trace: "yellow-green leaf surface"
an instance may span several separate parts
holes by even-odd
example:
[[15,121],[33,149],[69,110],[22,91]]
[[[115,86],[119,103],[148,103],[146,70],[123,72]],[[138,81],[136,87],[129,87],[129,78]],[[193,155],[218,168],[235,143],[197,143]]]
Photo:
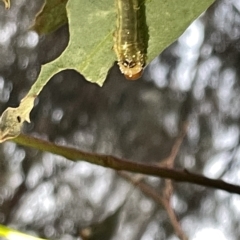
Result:
[[0,225],[0,237],[3,237],[4,239],[11,240],[44,240],[44,239],[31,236],[32,235],[28,235],[12,229],[4,226],[2,225]]
[[[54,74],[65,69],[73,69],[84,75],[88,81],[102,85],[106,77],[108,70],[116,59],[116,57],[112,49],[113,45],[113,34],[116,23],[116,17],[115,4],[114,0],[69,0],[67,4],[67,10],[70,33],[70,39],[69,44],[59,58],[45,65],[43,65],[39,76],[27,95],[21,102],[19,108],[7,108],[0,118],[0,142],[16,137],[20,134],[21,128],[24,121],[29,121],[29,115],[33,106],[34,100]],[[149,32],[148,53],[148,61],[150,61],[181,35],[191,22],[210,6],[215,0],[186,0],[182,1],[176,0],[148,0],[146,3],[146,20]]]
[[35,30],[38,34],[47,34],[52,32],[56,30],[60,27],[68,22],[66,10],[66,5],[68,1],[69,0],[46,0],[45,3],[42,8],[37,15],[31,30]]

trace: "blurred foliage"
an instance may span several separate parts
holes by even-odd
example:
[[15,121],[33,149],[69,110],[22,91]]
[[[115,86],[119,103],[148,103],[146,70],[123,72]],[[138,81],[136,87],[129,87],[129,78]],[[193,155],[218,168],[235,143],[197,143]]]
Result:
[[66,5],[68,1],[69,0],[47,0],[42,7],[42,8],[37,15],[33,25],[32,30],[34,30],[39,34],[48,34],[56,30],[68,22],[66,10]]

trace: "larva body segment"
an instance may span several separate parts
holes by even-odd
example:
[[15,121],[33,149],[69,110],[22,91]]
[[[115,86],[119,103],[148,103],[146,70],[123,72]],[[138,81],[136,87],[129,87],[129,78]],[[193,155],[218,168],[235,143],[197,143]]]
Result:
[[137,79],[141,76],[146,59],[146,52],[144,44],[144,37],[143,26],[141,26],[140,15],[141,11],[140,10],[140,0],[116,0],[117,8],[117,28],[114,35],[114,49],[116,53],[118,60],[118,64],[121,71],[127,79],[133,80]]

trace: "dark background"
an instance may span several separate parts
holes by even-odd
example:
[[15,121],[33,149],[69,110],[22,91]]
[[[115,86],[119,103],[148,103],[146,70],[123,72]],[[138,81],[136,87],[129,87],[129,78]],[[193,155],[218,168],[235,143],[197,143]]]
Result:
[[[142,78],[133,82],[124,79],[115,63],[111,69],[103,87],[89,83],[79,74],[73,71],[65,71],[58,74],[47,84],[41,93],[31,114],[32,122],[24,127],[24,132],[53,142],[78,148],[82,150],[113,155],[136,161],[148,162],[159,161],[168,156],[184,121],[189,121],[188,131],[175,163],[175,168],[182,168],[214,178],[220,178],[231,183],[238,184],[240,180],[239,149],[240,95],[239,77],[240,61],[240,14],[240,5],[238,0],[216,2],[200,19],[196,20],[180,39],[169,47],[147,67]],[[83,162],[73,163],[61,157],[20,146],[10,141],[0,145],[1,163],[0,172],[0,223],[47,239],[80,239],[79,232],[89,226],[93,226],[93,239],[160,240],[164,239],[171,240],[177,239],[168,215],[163,207],[144,195],[138,188],[133,186],[117,175],[114,171]],[[0,112],[4,111],[8,106],[18,106],[19,102],[36,79],[41,65],[59,56],[68,43],[68,27],[64,26],[52,34],[38,38],[37,34],[28,30],[36,13],[41,5],[40,1],[12,1],[11,11],[5,11],[3,3],[0,8]],[[191,184],[173,182],[174,190],[171,202],[184,232],[192,239],[206,239],[231,240],[240,238],[239,218],[240,196]],[[148,177],[147,182],[161,191],[162,179]]]

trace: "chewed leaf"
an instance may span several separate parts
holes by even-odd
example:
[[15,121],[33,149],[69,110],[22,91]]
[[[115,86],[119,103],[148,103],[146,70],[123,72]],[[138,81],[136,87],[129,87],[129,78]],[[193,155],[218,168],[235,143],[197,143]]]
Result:
[[16,137],[20,134],[24,121],[30,122],[30,113],[34,105],[34,99],[38,96],[42,89],[52,76],[57,72],[63,70],[62,65],[61,59],[57,59],[50,64],[47,64],[42,67],[40,74],[36,82],[32,86],[28,94],[21,101],[19,107],[15,108],[10,107],[5,110],[2,115],[0,119],[0,143],[5,141]]
[[7,9],[11,8],[10,7],[10,0],[1,0],[4,2],[6,10]]
[[[24,121],[30,122],[29,116],[34,104],[34,100],[40,93],[42,89],[51,78],[55,74],[65,69],[73,69],[84,75],[88,81],[102,85],[107,75],[109,69],[116,59],[113,49],[113,33],[116,27],[116,14],[114,0],[95,1],[77,0],[68,0],[67,7],[67,13],[69,22],[70,38],[69,44],[59,58],[43,66],[39,76],[27,95],[21,102],[18,108],[9,108],[5,110],[0,119],[0,142],[17,137],[20,133]],[[147,58],[149,62],[181,35],[188,25],[206,9],[215,0],[185,0],[184,2],[177,0],[145,0],[146,10],[146,21],[148,28],[149,39],[147,47]],[[5,4],[10,4],[10,0],[4,0]]]
[[69,0],[67,7],[67,12],[69,24],[70,37],[69,44],[63,55],[59,57],[68,59],[69,68],[74,69],[83,75],[88,81],[99,84],[101,86],[106,78],[108,71],[116,59],[113,49],[113,35],[116,25],[116,18],[115,3],[113,0],[97,1],[87,1],[87,5],[85,0]]
[[[69,0],[67,6],[67,12],[69,24],[70,37],[69,44],[65,51],[59,58],[65,59],[65,64],[66,68],[74,69],[83,75],[88,81],[102,85],[106,78],[109,69],[117,58],[113,50],[114,41],[113,40],[113,33],[115,32],[117,23],[117,11],[115,1],[111,0],[97,1],[73,0]],[[191,22],[195,19],[212,4],[215,0],[185,0],[184,2],[177,0],[141,0],[145,6],[146,25],[148,26],[148,30],[149,40],[147,46],[147,62],[151,61],[182,34]],[[128,0],[129,4],[133,2]]]
[[[63,62],[62,69],[74,69],[83,75],[88,81],[102,85],[106,78],[109,69],[117,58],[113,50],[113,34],[116,29],[117,13],[115,1],[111,0],[97,1],[75,0],[69,0],[66,7],[69,25],[70,37],[68,46],[59,58],[59,62]],[[148,28],[149,41],[146,45],[147,58],[147,62],[151,61],[182,34],[189,24],[212,4],[215,0],[185,0],[183,5],[182,1],[174,0],[141,0],[145,6],[145,14],[146,24]],[[54,24],[50,20],[42,24]],[[60,9],[62,9],[65,4],[62,4]],[[56,67],[55,72],[60,71]],[[54,2],[58,0],[50,0]],[[51,61],[48,65],[52,65]]]
[[20,134],[22,126],[24,122],[25,121],[30,122],[30,118],[29,115],[31,110],[32,110],[34,103],[34,97],[25,97],[21,102],[19,107],[17,108],[12,108],[10,107],[5,110],[2,115],[0,119],[0,143],[5,141],[16,137]]

